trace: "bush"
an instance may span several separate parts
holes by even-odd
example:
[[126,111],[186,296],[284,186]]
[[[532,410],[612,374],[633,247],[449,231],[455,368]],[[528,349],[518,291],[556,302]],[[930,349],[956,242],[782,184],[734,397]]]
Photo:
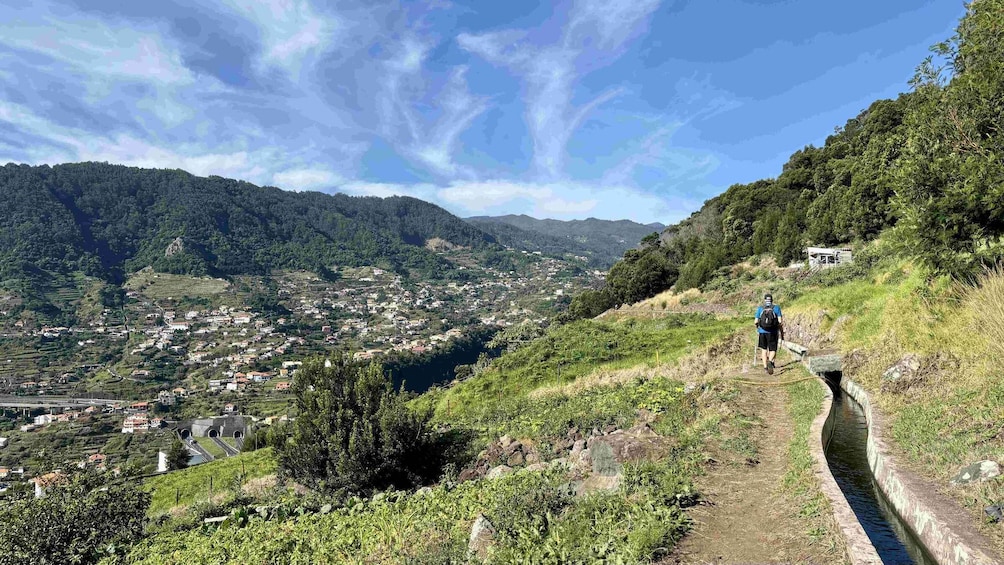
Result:
[[439,473],[435,445],[428,426],[429,414],[416,414],[405,405],[405,394],[394,391],[390,380],[379,365],[360,366],[339,355],[326,364],[316,361],[308,363],[298,372],[292,386],[298,413],[291,437],[277,450],[281,470],[292,478],[318,490],[329,492],[339,491],[365,493],[389,487],[408,488],[434,477]]
[[24,493],[8,504],[0,506],[0,565],[30,563],[38,565],[76,563],[95,563],[103,556],[115,553],[116,549],[139,539],[143,534],[146,512],[150,502],[150,494],[140,490],[130,483],[100,487],[105,484],[104,477],[91,474],[75,476],[67,485],[48,488],[44,498],[34,498],[33,493]]

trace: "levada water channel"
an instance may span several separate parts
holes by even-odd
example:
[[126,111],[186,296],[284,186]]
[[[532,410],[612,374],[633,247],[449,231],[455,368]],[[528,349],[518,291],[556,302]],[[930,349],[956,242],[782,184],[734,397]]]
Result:
[[829,441],[824,442],[827,461],[832,475],[884,564],[898,564],[937,565],[935,561],[916,539],[913,533],[900,519],[874,480],[867,458],[866,448],[868,435],[867,421],[861,406],[853,399],[842,391],[839,386],[840,372],[825,375],[828,384],[833,392],[833,399],[830,422],[824,432]]

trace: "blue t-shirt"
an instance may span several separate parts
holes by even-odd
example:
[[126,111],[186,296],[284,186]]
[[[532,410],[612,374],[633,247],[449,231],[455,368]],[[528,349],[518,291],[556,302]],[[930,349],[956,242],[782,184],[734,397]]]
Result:
[[[783,316],[780,307],[776,303],[773,308],[775,314],[779,319]],[[763,311],[763,305],[757,307],[755,317],[756,320],[759,320],[761,315]],[[758,326],[757,328],[758,332],[763,334],[772,333]]]

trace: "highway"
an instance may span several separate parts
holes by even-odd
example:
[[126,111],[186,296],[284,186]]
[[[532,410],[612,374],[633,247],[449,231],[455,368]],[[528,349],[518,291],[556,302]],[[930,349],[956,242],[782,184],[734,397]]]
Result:
[[84,408],[90,406],[108,406],[128,402],[123,400],[109,399],[78,398],[63,396],[24,396],[0,395],[0,408]]

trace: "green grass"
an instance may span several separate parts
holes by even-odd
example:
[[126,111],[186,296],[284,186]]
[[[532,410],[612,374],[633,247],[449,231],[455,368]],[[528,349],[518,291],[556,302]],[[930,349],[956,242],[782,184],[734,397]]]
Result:
[[132,275],[124,285],[127,289],[140,291],[144,295],[150,298],[157,299],[171,298],[179,299],[185,296],[211,298],[225,292],[230,286],[226,280],[204,277],[197,277],[164,273],[156,273],[146,270],[142,270]]
[[686,353],[732,332],[741,324],[741,320],[717,320],[710,316],[679,315],[657,320],[628,320],[616,322],[586,320],[549,330],[546,336],[494,361],[487,371],[448,390],[432,392],[419,399],[416,405],[434,407],[437,420],[470,427],[492,434],[510,433],[520,437],[558,434],[572,426],[588,429],[608,424],[621,424],[634,417],[635,410],[648,400],[662,395],[671,402],[681,384],[664,380],[629,383],[621,386],[592,389],[573,395],[561,394],[533,397],[528,394],[539,388],[570,383],[599,369],[612,370],[672,362]]
[[213,478],[214,494],[222,493],[231,488],[236,480],[256,478],[276,473],[277,465],[271,448],[266,448],[211,462],[157,476],[146,480],[143,485],[152,493],[152,500],[149,512],[150,516],[161,514],[178,504],[187,506],[209,499],[209,478]]
[[200,437],[202,438],[195,438],[196,443],[199,445],[215,458],[220,459],[226,457],[226,452],[210,438]]
[[[816,542],[829,544],[831,549],[837,545],[837,533],[830,530],[830,506],[821,490],[813,469],[813,460],[809,447],[811,427],[813,422],[819,414],[825,394],[817,380],[813,379],[792,384],[787,386],[788,404],[789,413],[794,423],[793,436],[788,447],[788,464],[783,480],[783,488],[795,499],[797,506],[796,512],[804,522],[805,533]],[[800,373],[804,376],[808,376],[807,370],[800,368]],[[819,438],[811,438],[813,442]]]

